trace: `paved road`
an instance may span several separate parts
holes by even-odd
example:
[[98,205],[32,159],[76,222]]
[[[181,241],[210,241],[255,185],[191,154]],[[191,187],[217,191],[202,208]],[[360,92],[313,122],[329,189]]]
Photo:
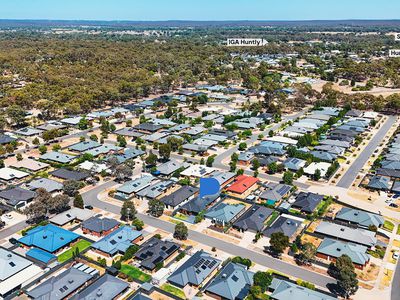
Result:
[[10,238],[10,236],[19,231],[27,227],[28,225],[25,220],[20,222],[15,224],[7,228],[0,231],[0,239],[6,239]]
[[364,150],[360,153],[356,159],[350,167],[342,177],[337,184],[337,186],[345,188],[349,188],[353,182],[356,178],[358,174],[365,164],[384,138],[389,130],[396,121],[397,117],[395,116],[389,116],[387,121],[383,125],[370,141]]
[[[215,247],[234,256],[239,256],[251,259],[254,262],[263,266],[294,277],[303,279],[321,287],[325,287],[331,283],[335,283],[334,279],[302,268],[285,262],[271,257],[267,255],[244,248],[236,245],[204,234],[193,230],[189,230],[189,238],[197,242],[211,247]],[[85,204],[90,204],[95,207],[97,207],[116,214],[120,214],[120,207],[109,203],[98,200],[97,196],[99,192],[111,187],[116,184],[114,181],[110,181],[98,186],[95,188],[87,192],[82,194]],[[136,214],[146,224],[172,233],[174,230],[174,224],[143,214]]]

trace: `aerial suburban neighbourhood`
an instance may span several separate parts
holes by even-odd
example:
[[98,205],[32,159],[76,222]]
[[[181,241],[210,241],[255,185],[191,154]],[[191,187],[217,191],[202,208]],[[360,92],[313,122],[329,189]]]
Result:
[[[391,54],[399,45],[400,20],[370,21],[355,14],[353,21],[254,21],[248,16],[245,21],[100,21],[69,21],[80,17],[36,17],[28,14],[14,19],[6,14],[19,9],[15,0],[0,16],[0,299],[78,300],[207,299],[235,300],[240,299],[306,300],[361,299],[400,300],[400,59]],[[60,10],[72,8],[61,2],[54,7]],[[176,18],[167,9],[165,18],[171,20]],[[33,13],[43,6],[26,8]],[[124,19],[111,15],[103,19]],[[363,11],[372,7],[367,0]],[[74,12],[80,11],[79,5],[74,3]],[[191,14],[176,19],[189,20]],[[85,3],[81,12],[89,12]],[[49,1],[37,0],[42,6]]]

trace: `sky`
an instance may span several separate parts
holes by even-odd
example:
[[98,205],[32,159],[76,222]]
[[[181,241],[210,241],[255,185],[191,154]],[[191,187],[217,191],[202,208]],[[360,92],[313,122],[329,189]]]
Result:
[[400,0],[266,0],[0,0],[0,19],[41,19],[64,20],[122,20],[145,21],[178,20],[316,20],[359,19],[400,19]]

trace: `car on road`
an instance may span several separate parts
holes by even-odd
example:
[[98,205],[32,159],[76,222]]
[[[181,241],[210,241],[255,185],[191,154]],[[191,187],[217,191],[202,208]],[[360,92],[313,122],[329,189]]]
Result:
[[394,251],[396,252],[393,252],[392,258],[396,260],[398,260],[399,256],[399,252],[398,251]]
[[89,210],[93,210],[93,206],[91,205],[87,205],[85,206],[84,207],[84,208]]
[[391,207],[398,208],[399,206],[398,205],[394,203],[390,203],[389,206]]

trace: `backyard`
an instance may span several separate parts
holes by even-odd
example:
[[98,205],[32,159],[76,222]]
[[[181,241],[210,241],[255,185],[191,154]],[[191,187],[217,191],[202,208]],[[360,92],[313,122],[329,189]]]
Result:
[[76,251],[77,248],[79,253],[80,253],[89,247],[91,244],[89,241],[85,240],[81,240],[78,242],[68,250],[62,253],[58,256],[58,260],[60,263],[64,262],[73,257],[74,253],[76,253],[77,249]]
[[143,282],[148,282],[150,281],[152,277],[150,275],[143,272],[139,269],[130,265],[125,265],[127,264],[123,265],[122,264],[120,271],[121,272],[134,279],[136,279]]
[[180,289],[169,284],[163,284],[161,287],[161,289],[174,295],[182,299],[186,299],[186,296],[184,292]]

